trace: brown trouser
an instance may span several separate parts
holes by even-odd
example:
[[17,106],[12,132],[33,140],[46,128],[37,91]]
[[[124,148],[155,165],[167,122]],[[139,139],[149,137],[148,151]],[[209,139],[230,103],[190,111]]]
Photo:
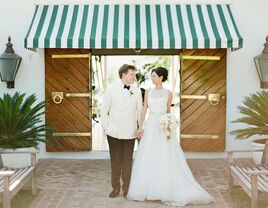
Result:
[[122,185],[123,192],[127,193],[130,181],[132,165],[132,159],[135,140],[136,139],[120,139],[114,138],[108,135],[107,136],[109,147],[111,162],[111,181],[113,189],[113,190],[120,191],[120,186],[121,188],[120,180],[122,174],[123,187]]

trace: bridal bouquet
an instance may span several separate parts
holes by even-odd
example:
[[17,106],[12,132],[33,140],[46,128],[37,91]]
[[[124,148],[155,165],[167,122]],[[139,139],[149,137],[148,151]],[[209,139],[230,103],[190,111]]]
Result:
[[174,115],[170,114],[172,113],[168,113],[164,115],[161,118],[160,124],[160,128],[164,130],[167,136],[167,139],[170,139],[171,133],[171,132],[175,131],[178,125],[178,122]]

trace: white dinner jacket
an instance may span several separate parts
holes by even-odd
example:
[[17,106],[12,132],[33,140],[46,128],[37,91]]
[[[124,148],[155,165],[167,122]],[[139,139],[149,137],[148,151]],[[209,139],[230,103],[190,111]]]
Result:
[[120,82],[108,88],[105,93],[101,107],[101,111],[100,111],[102,126],[104,130],[105,134],[118,139],[131,139],[135,138],[135,134],[137,130],[138,123],[139,123],[142,110],[142,99],[141,90],[137,87],[133,85],[130,86],[130,90],[124,89],[124,83]]

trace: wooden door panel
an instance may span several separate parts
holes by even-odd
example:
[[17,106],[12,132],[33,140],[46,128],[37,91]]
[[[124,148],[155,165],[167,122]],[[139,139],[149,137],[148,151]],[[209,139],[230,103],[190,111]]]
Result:
[[[194,117],[198,115],[198,116],[202,116],[207,109],[211,107],[213,107],[206,101],[200,101],[190,100],[186,100],[184,101],[183,102],[184,108],[183,115],[185,119],[184,122],[186,122],[192,117],[190,116]],[[203,95],[201,94],[207,93],[208,95],[208,90],[215,92],[223,92],[221,91],[225,90],[225,84],[222,86],[217,86],[217,84],[213,85],[208,89],[207,90],[199,91],[198,91],[193,94],[198,94]],[[218,110],[217,109],[216,106],[214,109]],[[185,125],[186,128],[189,125]],[[199,105],[195,103],[198,102],[199,104]],[[196,112],[195,113],[195,114],[192,113]],[[222,78],[224,78],[223,76]]]
[[[89,58],[61,58],[53,59],[51,55],[74,54],[89,54],[89,50],[83,49],[45,49],[45,83],[46,99],[48,103],[46,111],[46,122],[51,125],[56,129],[56,132],[75,132],[73,133],[91,132],[91,98],[65,97],[60,104],[55,104],[52,99],[52,92],[77,93],[89,93],[91,84],[89,65],[90,67]],[[91,137],[85,136],[66,136],[62,137],[57,137],[45,147],[48,152],[77,151],[86,151],[91,150]]]
[[[224,151],[225,149],[226,102],[223,98],[217,106],[213,106],[206,100],[201,100],[183,99],[181,102],[181,134],[194,135],[218,135],[219,139],[212,139],[182,138],[181,143],[182,147],[185,151],[204,152],[211,152]],[[207,95],[211,93],[220,93],[225,98],[226,96],[226,49],[198,49],[196,50],[184,50],[183,55],[221,56],[219,61],[201,60],[182,60],[181,69],[181,95]]]

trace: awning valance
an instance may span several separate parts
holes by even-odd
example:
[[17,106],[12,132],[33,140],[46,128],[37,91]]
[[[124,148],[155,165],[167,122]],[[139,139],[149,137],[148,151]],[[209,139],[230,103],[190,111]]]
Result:
[[166,5],[162,4],[150,5],[131,5],[120,4],[106,5],[37,5],[34,14],[31,25],[25,38],[25,48],[85,48],[106,49],[117,48],[121,49],[126,48],[180,49],[205,48],[241,48],[243,42],[231,11],[230,5],[202,4],[186,4],[176,5],[172,4]]

